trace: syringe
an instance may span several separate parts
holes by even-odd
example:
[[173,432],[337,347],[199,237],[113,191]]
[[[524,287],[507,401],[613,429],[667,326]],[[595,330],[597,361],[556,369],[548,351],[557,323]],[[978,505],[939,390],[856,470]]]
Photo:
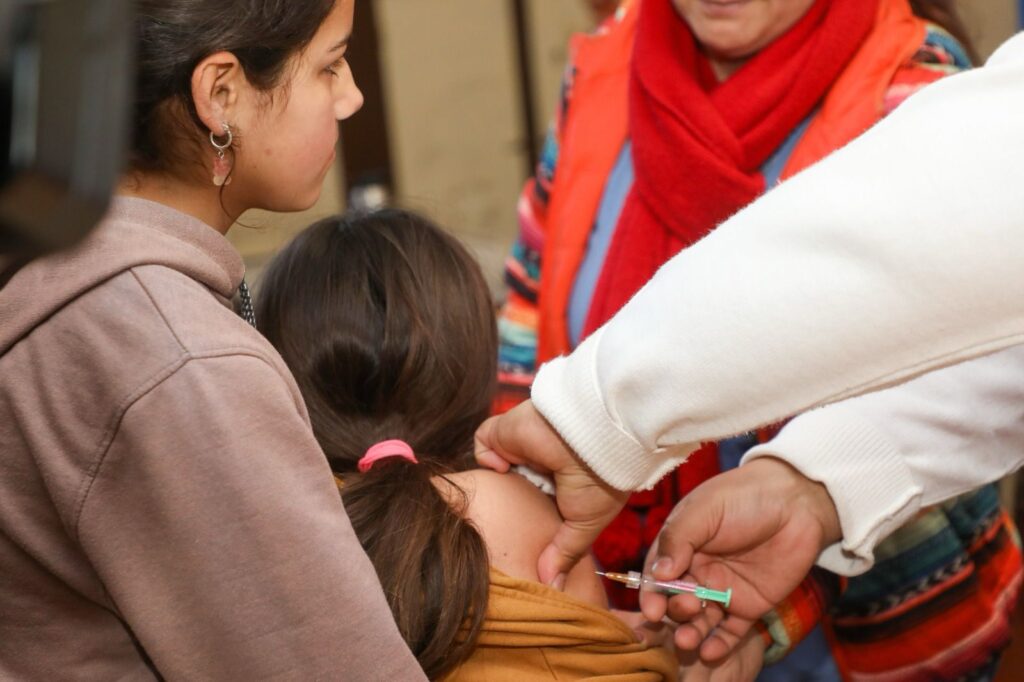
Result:
[[596,571],[597,574],[611,580],[625,584],[628,589],[638,589],[642,588],[669,594],[692,594],[702,601],[713,601],[723,604],[726,609],[730,606],[732,591],[731,587],[725,591],[719,591],[695,584],[682,581],[659,581],[635,571],[627,573],[620,573]]

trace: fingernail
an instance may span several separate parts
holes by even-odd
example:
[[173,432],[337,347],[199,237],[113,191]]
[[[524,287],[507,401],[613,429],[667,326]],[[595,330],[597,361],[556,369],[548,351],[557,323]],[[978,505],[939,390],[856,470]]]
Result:
[[652,573],[664,575],[671,572],[673,563],[671,559],[667,557],[661,557],[655,561],[652,567]]
[[550,587],[559,591],[563,591],[565,586],[566,578],[566,573],[559,573],[550,583]]

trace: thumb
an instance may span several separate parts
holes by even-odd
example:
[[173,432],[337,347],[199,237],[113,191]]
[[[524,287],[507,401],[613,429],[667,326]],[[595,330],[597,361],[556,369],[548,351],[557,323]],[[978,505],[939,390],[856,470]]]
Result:
[[536,410],[531,401],[527,400],[503,414],[489,418],[478,428],[475,437],[475,457],[480,465],[503,472],[508,470],[508,464],[526,464],[541,465],[540,459],[544,458],[547,450],[553,446],[559,448],[564,447],[559,436]]
[[503,456],[497,449],[497,434],[499,417],[495,416],[484,421],[477,430],[474,437],[474,455],[477,462],[481,467],[492,469],[501,473],[506,473],[510,467],[510,460]]
[[714,538],[721,512],[713,497],[699,495],[698,489],[678,503],[669,516],[659,534],[651,567],[651,572],[657,580],[674,580],[686,573],[690,568],[695,552]]
[[567,573],[588,551],[600,533],[615,517],[621,510],[629,496],[629,492],[616,490],[606,484],[595,474],[569,453],[564,465],[554,472],[556,503],[563,520],[548,546],[542,553],[538,561],[538,574],[542,581],[549,584],[561,574]]
[[[667,595],[651,590],[640,590],[639,599],[640,608],[646,619],[652,622],[660,622],[667,613]],[[652,564],[660,555],[658,549],[660,540],[656,538],[645,559],[643,570],[644,575],[652,575]]]

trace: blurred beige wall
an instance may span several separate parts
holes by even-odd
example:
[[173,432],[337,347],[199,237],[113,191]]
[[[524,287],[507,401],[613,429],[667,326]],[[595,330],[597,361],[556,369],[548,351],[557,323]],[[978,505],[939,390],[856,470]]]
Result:
[[[382,51],[382,69],[392,137],[397,203],[426,213],[461,237],[479,258],[493,287],[499,290],[503,261],[516,232],[515,204],[520,189],[530,170],[526,145],[538,146],[539,140],[527,142],[518,69],[513,14],[508,0],[375,0]],[[526,9],[534,92],[533,116],[537,131],[543,131],[556,103],[570,34],[589,27],[592,15],[581,0],[527,0]]]
[[513,18],[506,0],[375,0],[381,51],[381,65],[391,142],[397,204],[421,211],[460,235],[476,253],[490,274],[501,267],[502,247],[514,235],[516,194],[527,169],[521,114]]
[[1016,32],[1019,24],[1018,13],[1018,3],[1014,0],[958,0],[958,6],[968,27],[970,34],[983,58],[987,58],[999,44]]

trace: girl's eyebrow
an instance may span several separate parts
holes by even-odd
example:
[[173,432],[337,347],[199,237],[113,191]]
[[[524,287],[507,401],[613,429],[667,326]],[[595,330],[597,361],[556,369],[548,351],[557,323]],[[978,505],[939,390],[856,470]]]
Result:
[[351,39],[351,34],[350,34],[344,38],[337,43],[328,50],[328,52],[334,52],[340,50],[348,45]]

